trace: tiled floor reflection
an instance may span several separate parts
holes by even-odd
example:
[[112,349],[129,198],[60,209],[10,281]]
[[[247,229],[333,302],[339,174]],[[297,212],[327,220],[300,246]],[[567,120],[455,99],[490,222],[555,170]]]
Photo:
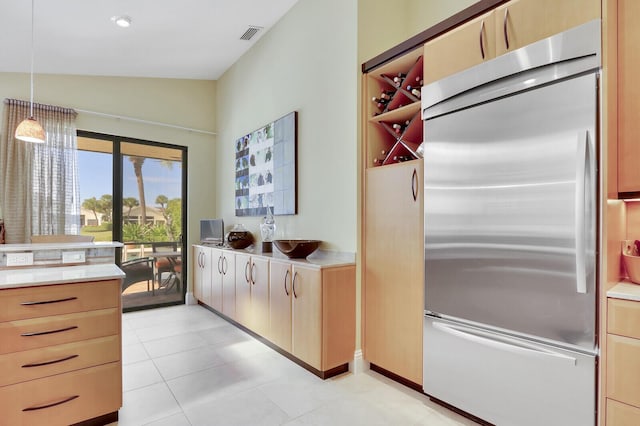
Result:
[[194,425],[418,425],[441,426],[474,425],[476,424],[432,403],[424,396],[371,371],[355,375],[348,373],[323,381],[202,307],[181,305],[172,307],[123,314],[123,372],[124,404],[120,412],[119,426],[164,425],[171,426]]

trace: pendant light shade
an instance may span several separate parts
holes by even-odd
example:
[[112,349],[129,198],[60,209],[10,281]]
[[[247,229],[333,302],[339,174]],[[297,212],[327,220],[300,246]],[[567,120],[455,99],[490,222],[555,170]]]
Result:
[[15,138],[26,142],[37,143],[45,143],[45,132],[41,125],[35,120],[33,113],[33,74],[34,52],[34,0],[31,0],[31,58],[30,81],[30,113],[29,117],[21,122],[16,129]]
[[16,129],[15,138],[26,142],[37,143],[44,143],[45,139],[45,131],[39,123],[34,117],[29,117],[20,123]]

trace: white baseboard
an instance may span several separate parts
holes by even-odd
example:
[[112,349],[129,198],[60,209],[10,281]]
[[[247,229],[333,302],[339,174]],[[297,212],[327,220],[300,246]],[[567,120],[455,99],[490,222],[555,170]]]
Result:
[[186,299],[185,301],[187,305],[195,305],[198,303],[197,300],[194,295],[193,292],[188,292],[186,295]]
[[370,364],[368,361],[364,360],[362,350],[356,350],[354,354],[354,360],[349,362],[349,371],[353,374],[359,374],[364,372],[370,369]]

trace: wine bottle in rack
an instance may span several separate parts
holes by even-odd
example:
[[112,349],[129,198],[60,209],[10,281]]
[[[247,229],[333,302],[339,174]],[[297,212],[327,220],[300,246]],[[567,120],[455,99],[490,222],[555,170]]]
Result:
[[411,92],[415,97],[420,98],[421,96],[421,91],[418,89],[415,88],[411,89]]
[[389,99],[378,98],[374,96],[373,98],[372,96],[372,100],[374,103],[383,104],[387,104],[389,101]]
[[395,156],[394,155],[393,160],[397,162],[402,162],[409,161],[413,159],[410,155],[400,155],[399,156]]
[[392,123],[392,128],[393,128],[396,134],[401,134],[404,130],[406,126],[398,123],[394,123],[393,125]]

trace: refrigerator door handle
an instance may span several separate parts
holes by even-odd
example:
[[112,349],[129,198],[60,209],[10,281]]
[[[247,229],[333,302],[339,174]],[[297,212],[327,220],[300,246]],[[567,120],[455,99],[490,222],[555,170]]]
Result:
[[501,336],[498,338],[488,333],[458,325],[454,325],[433,321],[433,327],[441,331],[458,337],[467,340],[500,350],[505,350],[513,353],[538,357],[550,357],[569,364],[575,366],[578,359],[566,355],[523,342],[517,340],[506,336]]
[[588,131],[584,131],[579,134],[578,138],[576,163],[575,198],[575,239],[576,261],[576,291],[583,294],[587,294],[586,269],[586,241],[585,228],[586,216],[589,212],[585,211],[586,188],[588,176],[587,164],[588,158],[589,136]]

